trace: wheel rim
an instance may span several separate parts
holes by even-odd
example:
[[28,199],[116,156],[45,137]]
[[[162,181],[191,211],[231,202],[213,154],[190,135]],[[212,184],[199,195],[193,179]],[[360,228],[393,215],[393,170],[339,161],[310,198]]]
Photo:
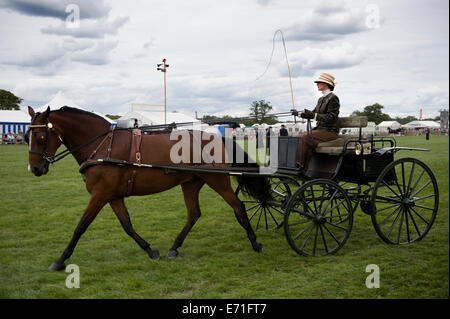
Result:
[[333,182],[328,180],[313,180],[302,185],[294,194],[289,202],[285,211],[284,227],[287,240],[290,245],[298,254],[308,256],[323,256],[336,253],[344,244],[348,238],[351,231],[353,220],[352,204],[347,194],[340,186]]
[[392,244],[408,244],[422,239],[428,232],[432,226],[437,213],[439,201],[439,194],[436,180],[431,170],[421,161],[411,158],[405,158],[394,162],[389,165],[382,171],[375,184],[371,200],[372,210],[372,221],[376,231],[381,238],[386,242]]
[[263,203],[255,199],[251,198],[242,194],[243,193],[240,186],[237,187],[236,193],[245,206],[248,218],[254,230],[255,231],[267,230],[266,231],[277,229],[282,227],[284,219],[284,210],[287,203],[292,194],[291,191],[292,181],[288,181],[284,179],[276,178],[271,178],[270,181],[271,196],[272,198]]

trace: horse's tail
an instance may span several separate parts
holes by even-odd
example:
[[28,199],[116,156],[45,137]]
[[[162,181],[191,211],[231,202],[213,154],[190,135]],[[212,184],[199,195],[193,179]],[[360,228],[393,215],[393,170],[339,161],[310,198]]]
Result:
[[[238,182],[241,186],[241,191],[246,194],[260,201],[264,202],[272,197],[271,196],[270,185],[269,178],[265,176],[243,175],[237,175],[236,177]],[[233,155],[233,159],[231,165],[232,167],[247,168],[259,168],[260,166],[256,163],[250,161],[247,153],[236,143],[235,139],[233,139],[233,149],[232,153]],[[244,154],[242,163],[242,158],[240,158],[239,163],[236,159],[237,154],[239,149],[240,154]],[[223,138],[224,143],[225,142],[225,138]]]

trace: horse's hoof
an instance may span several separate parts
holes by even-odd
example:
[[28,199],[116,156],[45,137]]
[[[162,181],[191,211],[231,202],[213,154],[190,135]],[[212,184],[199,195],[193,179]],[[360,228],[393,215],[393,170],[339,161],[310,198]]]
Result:
[[65,269],[66,267],[64,263],[60,264],[60,263],[59,263],[56,262],[52,263],[48,269],[51,271],[61,271]]
[[153,250],[152,253],[153,254],[149,257],[154,260],[158,260],[160,259],[160,255],[158,250]]
[[256,252],[261,253],[263,248],[262,244],[258,243],[256,243],[253,247],[253,248]]
[[169,250],[166,256],[167,259],[174,258],[178,256],[178,251],[174,249],[170,249],[172,250]]

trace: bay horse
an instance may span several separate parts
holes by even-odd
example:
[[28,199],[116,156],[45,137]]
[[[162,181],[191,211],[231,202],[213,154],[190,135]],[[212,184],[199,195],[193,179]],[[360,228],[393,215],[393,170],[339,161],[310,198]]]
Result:
[[[158,250],[150,248],[149,244],[135,232],[127,209],[124,202],[124,197],[136,195],[147,195],[165,191],[176,186],[181,185],[187,210],[187,220],[184,227],[176,238],[166,257],[175,258],[186,237],[200,216],[199,193],[205,183],[219,194],[233,210],[236,218],[246,232],[254,251],[262,252],[262,245],[256,241],[256,236],[249,222],[244,205],[233,192],[229,175],[195,171],[176,171],[168,173],[165,169],[117,165],[89,165],[83,171],[86,188],[90,195],[90,199],[68,245],[59,258],[50,265],[49,270],[56,271],[65,269],[65,262],[72,254],[79,239],[106,204],[110,205],[125,231],[153,260],[161,258]],[[104,156],[125,161],[129,159],[132,129],[120,129],[114,130],[110,123],[96,114],[66,106],[50,112],[50,106],[42,114],[28,107],[31,123],[26,133],[25,138],[29,146],[29,169],[36,177],[48,173],[50,164],[71,153],[81,167],[90,159]],[[169,155],[171,147],[178,141],[171,140],[169,132],[148,135],[143,133],[140,152],[142,162],[148,163],[173,164]],[[256,196],[266,196],[269,190],[258,181],[258,177],[240,178],[240,183]],[[55,154],[62,143],[68,150]]]

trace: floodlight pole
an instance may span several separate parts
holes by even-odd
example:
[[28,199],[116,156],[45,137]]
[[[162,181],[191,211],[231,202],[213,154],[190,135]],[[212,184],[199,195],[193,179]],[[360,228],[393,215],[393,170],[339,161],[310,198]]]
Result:
[[159,70],[163,72],[164,74],[164,103],[165,123],[163,124],[167,124],[166,115],[166,68],[170,66],[167,63],[166,65],[166,60],[165,58],[161,61],[164,63],[160,64],[157,64],[157,70]]

